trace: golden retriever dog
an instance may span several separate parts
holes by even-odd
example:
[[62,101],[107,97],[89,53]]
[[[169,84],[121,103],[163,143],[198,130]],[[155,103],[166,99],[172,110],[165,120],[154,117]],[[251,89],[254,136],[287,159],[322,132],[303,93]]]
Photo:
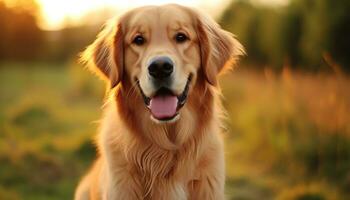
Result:
[[117,20],[110,21],[92,44],[82,53],[82,60],[107,81],[109,90],[97,143],[99,156],[89,173],[83,178],[76,191],[75,199],[131,200],[145,199],[154,200],[183,200],[187,199],[202,200],[224,200],[224,189],[225,175],[223,142],[221,136],[221,120],[223,113],[220,103],[217,76],[224,68],[229,68],[244,51],[241,45],[229,32],[223,31],[216,22],[197,10],[179,5],[171,4],[159,6],[148,6],[134,9],[124,14]]

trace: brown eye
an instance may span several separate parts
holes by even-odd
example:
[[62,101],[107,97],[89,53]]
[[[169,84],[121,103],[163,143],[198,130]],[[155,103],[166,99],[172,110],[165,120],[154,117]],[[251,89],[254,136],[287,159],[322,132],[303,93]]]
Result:
[[183,33],[177,33],[175,36],[175,41],[178,43],[182,43],[188,40],[189,38]]
[[132,42],[133,43],[139,46],[143,45],[145,42],[146,41],[144,37],[140,35],[139,35],[135,37]]

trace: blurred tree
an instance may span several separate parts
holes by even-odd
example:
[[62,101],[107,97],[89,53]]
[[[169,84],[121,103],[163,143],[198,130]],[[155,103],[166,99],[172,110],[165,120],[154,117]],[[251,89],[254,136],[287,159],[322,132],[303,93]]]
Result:
[[24,10],[31,13],[37,13],[39,10],[39,6],[36,1],[37,0],[0,0],[1,1],[7,6],[15,9]]
[[49,61],[60,62],[65,61],[68,59],[72,58],[77,61],[78,54],[84,50],[84,48],[94,41],[99,29],[99,26],[81,26],[75,27],[73,26],[62,29],[58,31],[48,31],[44,33],[47,35],[48,40],[46,42],[45,47],[46,51],[45,54],[44,59]]
[[302,56],[299,50],[300,50],[301,39],[303,23],[303,19],[301,13],[299,9],[291,5],[290,9],[286,9],[286,12],[283,13],[280,19],[280,32],[279,32],[281,37],[280,40],[281,56],[284,57],[284,62],[288,62],[291,66],[295,66],[299,64],[302,60]]
[[339,62],[347,72],[350,72],[350,58],[349,54],[350,50],[350,0],[339,0],[335,1],[327,0],[328,2],[327,7],[328,5],[328,11],[325,11],[329,18],[328,40],[326,45],[327,49],[337,62]]
[[37,7],[34,1],[14,1],[9,4],[8,1],[0,1],[0,26],[2,30],[0,32],[0,57],[1,61],[8,60],[32,60],[38,57],[40,52],[40,48],[44,40],[43,32],[39,28],[36,22],[36,15]]
[[324,60],[325,55],[331,58],[336,63],[340,65],[344,71],[350,72],[350,56],[348,56],[350,45],[350,1],[346,0],[291,0],[287,6],[280,7],[266,6],[259,5],[249,0],[238,0],[231,3],[223,14],[221,18],[222,25],[230,31],[236,34],[238,38],[246,48],[248,55],[248,61],[254,64],[269,66],[279,71],[286,64],[294,68],[298,67],[307,70],[320,70],[326,67]]
[[263,61],[262,56],[256,41],[258,38],[257,26],[258,22],[257,13],[257,9],[249,1],[241,0],[232,2],[224,12],[222,16],[220,21],[222,26],[227,30],[235,34],[240,42],[244,45],[250,57],[254,58],[253,62],[258,62]]
[[[282,24],[281,21],[281,12],[276,8],[264,6],[257,6],[248,0],[240,0],[238,1],[233,1],[224,12],[221,19],[221,22],[224,28],[234,33],[246,48],[248,55],[247,61],[251,63],[255,66],[268,65],[277,69],[281,68],[284,60],[284,55],[286,50],[281,42],[283,39],[289,39],[289,37],[284,34],[281,29]],[[283,28],[287,31],[288,26]]]
[[[37,23],[40,13],[40,7],[37,5],[35,0],[0,0],[0,25],[1,29],[0,34],[0,61],[39,61],[60,62],[64,62],[72,58],[76,61],[78,53],[84,49],[89,43],[93,41],[103,22],[96,20],[104,18],[112,12],[107,9],[93,11],[95,15],[99,16],[93,20],[95,24],[80,26],[72,26],[67,17],[67,23],[64,29],[52,31],[41,30]],[[57,66],[55,65],[47,65],[50,66]]]

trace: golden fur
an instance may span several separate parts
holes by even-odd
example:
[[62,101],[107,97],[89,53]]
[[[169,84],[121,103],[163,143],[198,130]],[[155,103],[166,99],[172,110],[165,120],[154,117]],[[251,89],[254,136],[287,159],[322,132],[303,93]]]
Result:
[[[243,54],[243,47],[234,39],[231,34],[221,29],[214,21],[198,11],[182,6],[172,4],[170,5],[141,7],[128,12],[121,17],[118,21],[112,20],[99,35],[94,43],[88,47],[82,56],[82,60],[91,64],[90,67],[108,81],[110,98],[106,101],[100,132],[97,141],[99,155],[91,170],[83,179],[76,190],[75,199],[134,200],[140,199],[173,200],[196,199],[200,200],[213,199],[217,200],[224,199],[224,183],[225,179],[223,142],[220,135],[220,118],[222,114],[216,77],[219,72],[227,65],[233,64],[239,56]],[[145,74],[145,63],[151,56],[167,54],[177,63],[174,91],[178,93],[183,89],[188,73],[193,75],[188,95],[187,102],[180,111],[180,117],[175,121],[164,123],[160,123],[150,118],[150,114],[143,102],[140,92],[136,85],[138,80],[143,91],[148,95],[152,94],[152,89]],[[172,36],[178,30],[185,31],[191,40],[180,45],[172,43]],[[130,42],[135,34],[141,32],[148,38],[148,43],[142,47],[136,46]]]

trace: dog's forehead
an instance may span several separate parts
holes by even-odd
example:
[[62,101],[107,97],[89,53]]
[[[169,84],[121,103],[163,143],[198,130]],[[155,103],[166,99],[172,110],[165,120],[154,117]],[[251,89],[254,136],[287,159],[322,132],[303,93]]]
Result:
[[165,5],[161,6],[150,6],[138,8],[129,13],[129,19],[126,25],[129,30],[135,27],[143,27],[144,29],[153,28],[160,28],[165,27],[163,28],[179,29],[182,25],[189,26],[192,24],[192,19],[190,13],[182,7],[174,5]]

